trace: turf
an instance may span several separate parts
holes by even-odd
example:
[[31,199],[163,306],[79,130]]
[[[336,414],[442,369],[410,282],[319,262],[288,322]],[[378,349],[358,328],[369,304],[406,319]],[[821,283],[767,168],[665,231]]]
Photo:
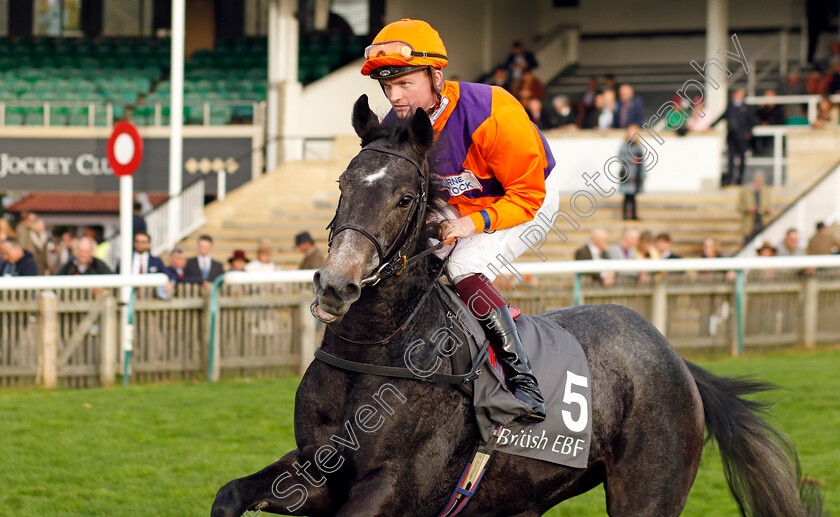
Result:
[[[0,391],[0,515],[89,516],[168,516],[207,515],[216,491],[227,480],[257,471],[293,447],[292,410],[297,378],[288,379],[134,386],[84,390],[53,390],[25,389]],[[770,420],[793,440],[799,451],[804,473],[821,481],[827,511],[840,516],[840,350],[824,350],[817,352],[791,352],[737,360],[723,360],[699,363],[720,375],[755,375],[788,388],[773,394],[778,401]],[[708,447],[684,516],[736,517],[738,513],[725,485],[717,452]],[[603,490],[599,487],[552,510],[550,516],[606,516]]]

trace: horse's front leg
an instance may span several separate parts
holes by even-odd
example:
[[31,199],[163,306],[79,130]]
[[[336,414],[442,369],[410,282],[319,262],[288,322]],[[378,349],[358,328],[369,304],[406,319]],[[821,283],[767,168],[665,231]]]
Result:
[[335,513],[335,517],[386,517],[414,515],[417,509],[416,495],[423,492],[424,487],[418,486],[408,487],[406,473],[402,473],[390,463],[385,463],[379,468],[369,473],[359,480],[352,484],[346,503]]
[[284,455],[281,459],[252,475],[236,479],[227,483],[218,491],[211,510],[211,517],[240,517],[245,511],[254,510],[284,515],[306,515],[315,516],[329,513],[330,508],[335,504],[330,492],[330,484],[313,477],[306,459],[302,458],[297,449]]

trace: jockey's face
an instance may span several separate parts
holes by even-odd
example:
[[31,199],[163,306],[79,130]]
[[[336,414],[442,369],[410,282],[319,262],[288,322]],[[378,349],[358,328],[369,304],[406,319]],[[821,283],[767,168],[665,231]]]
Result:
[[[437,95],[430,81],[428,70],[419,70],[397,78],[380,80],[387,98],[392,106],[396,115],[401,119],[405,119],[412,115],[417,108],[429,110],[437,103]],[[442,81],[442,72],[433,69],[432,74],[439,85]]]

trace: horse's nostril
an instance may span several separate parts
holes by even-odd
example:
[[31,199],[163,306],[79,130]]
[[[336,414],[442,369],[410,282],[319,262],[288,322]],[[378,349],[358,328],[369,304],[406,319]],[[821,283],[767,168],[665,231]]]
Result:
[[355,300],[359,298],[361,291],[361,289],[359,285],[355,283],[348,283],[341,291],[342,297],[346,300]]
[[321,285],[321,277],[320,270],[314,274],[313,279],[313,286],[316,293],[320,292],[322,290]]

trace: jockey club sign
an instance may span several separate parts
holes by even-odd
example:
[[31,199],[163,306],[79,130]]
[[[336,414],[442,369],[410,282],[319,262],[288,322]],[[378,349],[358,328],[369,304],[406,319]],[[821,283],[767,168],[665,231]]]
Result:
[[[74,138],[0,138],[0,190],[51,191],[117,191],[120,183],[108,164],[106,147],[108,139]],[[255,146],[251,138],[185,138],[183,151],[184,165],[182,169],[183,184],[188,184],[199,175],[205,176],[205,187],[208,192],[216,192],[217,175],[213,172],[205,173],[205,168],[192,167],[188,164],[209,161],[227,164],[227,190],[240,186],[252,178],[252,150]],[[135,189],[139,191],[168,191],[168,168],[169,138],[146,138],[144,142],[145,156],[135,175]]]

